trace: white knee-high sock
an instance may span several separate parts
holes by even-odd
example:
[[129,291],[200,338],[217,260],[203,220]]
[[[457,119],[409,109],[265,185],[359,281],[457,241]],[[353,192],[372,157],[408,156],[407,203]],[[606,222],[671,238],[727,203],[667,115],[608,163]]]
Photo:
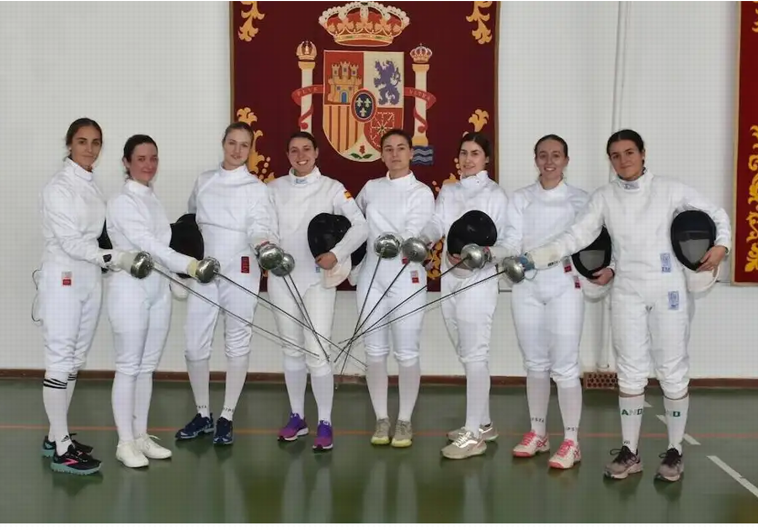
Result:
[[415,358],[412,362],[400,361],[398,365],[399,406],[398,421],[403,421],[410,422],[415,406],[419,392],[421,371],[419,359]]
[[116,372],[112,390],[112,406],[117,430],[120,442],[128,442],[134,440],[133,426],[135,406],[135,392],[137,376]]
[[209,406],[209,381],[210,375],[209,360],[186,360],[190,382],[194,397],[198,413],[205,418],[210,417]]
[[326,374],[315,376],[311,373],[311,384],[318,410],[319,421],[327,422],[331,424],[331,415],[333,406],[334,386],[334,378],[331,370]]
[[583,396],[579,378],[575,380],[557,383],[557,389],[558,399],[562,417],[566,439],[578,442],[578,434],[581,417]]
[[528,371],[527,376],[527,398],[531,424],[531,430],[541,437],[546,436],[546,420],[548,409],[550,394],[550,384],[549,371],[540,372]]
[[46,371],[43,383],[43,402],[49,420],[50,426],[49,440],[56,443],[56,451],[59,455],[63,455],[68,448],[69,444],[64,442],[69,439],[67,420],[67,410],[68,406],[67,393],[67,384],[68,374],[63,372]]
[[381,419],[388,418],[387,406],[388,400],[388,386],[387,355],[377,356],[367,355],[366,379],[370,396],[375,413],[377,419]]
[[623,442],[634,454],[637,451],[644,407],[644,394],[631,397],[619,397],[619,404]]
[[70,407],[76,385],[77,382],[78,372],[73,372],[69,374],[67,382],[67,411]]
[[221,416],[232,422],[234,412],[245,384],[249,365],[249,355],[235,357],[227,357],[227,366],[225,396],[224,404]]
[[288,366],[285,362],[284,371],[284,375],[292,413],[297,414],[304,419],[304,411],[305,393],[307,385],[307,380],[308,374],[304,361],[302,367],[295,368]]
[[136,379],[135,390],[135,401],[133,427],[133,435],[137,438],[147,433],[148,418],[153,387],[153,372],[147,372],[138,374]]
[[689,394],[683,398],[674,400],[664,397],[664,406],[666,414],[666,420],[669,439],[669,448],[674,448],[682,455],[682,442],[685,432],[687,420],[689,404]]
[[[482,425],[490,425],[492,422],[490,411],[490,401],[489,396],[485,403],[481,421]],[[488,383],[491,388],[491,377]]]
[[478,437],[480,426],[485,424],[482,419],[486,404],[489,400],[490,384],[490,377],[488,365],[486,361],[479,362],[470,362],[465,364],[465,369],[467,381],[465,429],[473,433]]

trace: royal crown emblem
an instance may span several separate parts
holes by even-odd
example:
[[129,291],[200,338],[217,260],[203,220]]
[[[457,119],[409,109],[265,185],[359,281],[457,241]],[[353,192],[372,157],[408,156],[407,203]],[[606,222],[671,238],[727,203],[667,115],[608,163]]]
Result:
[[376,2],[351,2],[342,6],[334,7],[324,11],[319,19],[319,23],[334,39],[336,43],[344,46],[379,47],[390,45],[397,36],[409,25],[410,21],[405,12],[395,7],[385,6]]
[[[433,52],[429,47],[420,44],[409,52],[379,50],[375,48],[387,46],[410,24],[410,19],[403,10],[373,2],[352,2],[323,11],[318,23],[333,37],[335,42],[350,49],[322,51],[322,83],[313,83],[318,51],[311,40],[302,41],[295,50],[301,72],[301,87],[292,93],[293,101],[300,106],[299,129],[312,132],[314,110],[313,95],[321,94],[323,103],[321,120],[323,130],[331,146],[343,157],[358,162],[373,162],[381,157],[381,136],[390,129],[403,127],[406,98],[414,98],[413,163],[427,165],[433,163],[433,148],[429,145],[427,111],[437,99],[427,91],[427,77]],[[412,62],[411,68],[415,75],[415,87],[406,83],[405,66],[409,56]],[[360,46],[367,50],[354,49]]]

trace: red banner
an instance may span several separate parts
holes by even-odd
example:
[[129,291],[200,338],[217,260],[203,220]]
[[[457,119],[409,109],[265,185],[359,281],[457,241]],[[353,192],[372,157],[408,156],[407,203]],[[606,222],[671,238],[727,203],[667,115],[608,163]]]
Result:
[[738,83],[737,148],[735,178],[735,214],[734,247],[731,259],[733,268],[732,282],[740,284],[758,284],[758,4],[754,2],[740,2]]
[[[490,138],[494,151],[489,169],[491,177],[497,180],[497,54],[498,8],[494,2],[399,2],[395,4],[372,2],[233,2],[232,7],[232,119],[246,121],[256,130],[248,167],[265,182],[287,173],[290,168],[285,154],[288,136],[301,129],[313,133],[319,144],[318,166],[324,174],[341,181],[355,197],[369,179],[383,176],[387,171],[380,158],[379,140],[385,131],[399,126],[413,136],[413,173],[437,193],[445,181],[458,179],[457,150],[460,137],[468,131],[481,131]],[[437,244],[430,280],[438,277],[441,244]],[[437,281],[429,289],[439,290]]]

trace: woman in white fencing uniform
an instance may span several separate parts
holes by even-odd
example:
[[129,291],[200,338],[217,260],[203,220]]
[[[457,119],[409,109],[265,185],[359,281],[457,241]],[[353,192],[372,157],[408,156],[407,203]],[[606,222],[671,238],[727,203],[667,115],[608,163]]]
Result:
[[[581,284],[569,257],[547,270],[541,271],[531,280],[516,284],[512,289],[512,313],[527,375],[527,398],[531,429],[512,450],[515,457],[530,457],[550,450],[546,424],[550,392],[550,379],[555,380],[564,428],[564,441],[549,461],[551,468],[568,469],[581,459],[578,435],[582,405],[582,390],[580,380],[579,350],[584,318],[584,297]],[[561,137],[552,134],[539,139],[534,148],[535,162],[540,174],[537,182],[515,191],[508,209],[507,245],[517,254],[533,249],[557,236],[567,229],[586,205],[589,196],[586,192],[567,183],[563,173],[569,162],[567,143]]]
[[102,131],[96,121],[81,117],[70,125],[66,135],[66,143],[69,153],[62,168],[55,174],[42,191],[41,198],[42,229],[44,244],[39,285],[39,309],[44,341],[46,370],[43,385],[43,401],[50,424],[49,435],[43,440],[42,455],[52,457],[51,468],[55,471],[83,475],[97,473],[101,462],[91,456],[93,449],[72,439],[68,431],[67,416],[79,369],[84,365],[95,334],[102,302],[102,269],[118,269],[121,256],[119,251],[99,249],[98,239],[104,231],[106,202],[92,172],[102,146]]
[[655,477],[667,481],[678,481],[683,473],[682,446],[689,406],[688,389],[689,362],[687,348],[690,320],[690,303],[683,265],[673,256],[671,228],[675,214],[684,209],[700,210],[709,215],[716,225],[715,245],[705,254],[700,270],[715,271],[729,250],[732,241],[729,216],[691,187],[678,180],[655,175],[645,168],[645,146],[639,134],[631,130],[623,130],[612,134],[607,143],[607,153],[619,178],[593,192],[587,207],[569,229],[554,240],[519,257],[518,261],[527,269],[543,269],[585,247],[597,238],[604,224],[611,236],[616,270],[611,291],[613,340],[616,353],[619,388],[619,407],[623,440],[621,448],[611,452],[616,456],[606,467],[605,475],[618,480],[643,470],[638,450],[638,443],[645,398],[645,390],[651,358],[663,393],[669,439],[668,447]]
[[[359,313],[366,304],[361,319],[368,319],[358,332],[370,328],[393,307],[399,304],[427,283],[426,271],[421,263],[410,262],[391,288],[391,284],[405,264],[401,254],[392,259],[384,258],[377,268],[379,257],[373,249],[374,242],[383,233],[393,233],[402,241],[411,238],[418,238],[434,213],[434,194],[427,185],[417,180],[410,168],[413,153],[411,136],[399,129],[391,129],[381,138],[382,158],[388,170],[386,176],[368,181],[356,199],[368,222],[368,250],[361,266],[357,282],[357,305]],[[412,428],[411,419],[418,395],[420,383],[420,339],[425,311],[418,311],[412,315],[399,319],[391,324],[394,354],[398,364],[399,410],[395,431],[391,442],[394,447],[409,447],[412,443]],[[366,378],[377,422],[371,443],[377,445],[389,445],[391,424],[387,410],[388,379],[387,360],[390,350],[390,326],[372,330],[363,337],[367,360]],[[382,323],[409,313],[422,306],[426,300],[425,289],[384,319]]]
[[[309,132],[297,132],[288,140],[287,155],[292,169],[288,174],[268,183],[275,214],[276,236],[283,250],[293,256],[296,266],[287,279],[272,274],[268,275],[268,288],[272,303],[304,323],[311,323],[318,334],[328,339],[331,335],[337,286],[345,279],[350,271],[350,256],[367,238],[368,230],[364,216],[343,184],[322,174],[317,166],[318,148],[315,138]],[[304,402],[308,371],[311,376],[311,384],[318,409],[318,424],[313,449],[319,451],[331,450],[333,446],[333,433],[331,419],[334,385],[331,363],[325,354],[330,352],[329,344],[291,318],[275,310],[275,317],[280,335],[289,342],[299,345],[302,349],[298,349],[287,343],[283,344],[284,375],[290,401],[291,412],[288,423],[279,431],[279,440],[292,441],[309,433],[304,413]],[[308,238],[309,224],[321,212],[346,216],[352,225],[341,241],[329,252],[314,258],[311,252]],[[301,302],[305,307],[306,316],[300,310]]]
[[[267,186],[247,170],[247,163],[254,135],[252,128],[244,122],[236,122],[226,128],[222,142],[224,158],[219,167],[201,174],[197,180],[188,203],[188,213],[196,213],[196,221],[203,238],[205,254],[219,260],[221,274],[257,294],[259,290],[261,272],[257,262],[258,250],[273,238],[273,213]],[[175,435],[178,440],[194,439],[201,434],[214,432],[214,421],[209,409],[209,363],[213,337],[220,310],[197,296],[190,296],[188,300],[187,319],[185,327],[186,361],[197,410],[195,417]],[[222,411],[215,426],[214,443],[224,445],[233,443],[233,416],[246,380],[249,364],[252,328],[235,318],[225,314],[225,351],[227,363],[225,397]],[[191,281],[189,286],[204,296],[249,322],[253,321],[257,302],[256,298],[226,280],[217,278],[208,284]]]
[[[144,279],[135,278],[126,270],[121,270],[110,281],[107,299],[107,310],[114,336],[115,362],[116,371],[112,391],[112,406],[119,439],[115,457],[127,467],[134,468],[148,466],[148,459],[165,459],[171,457],[171,451],[157,444],[147,432],[148,416],[152,394],[153,374],[160,362],[170,325],[172,303],[168,278],[153,272]],[[128,177],[120,193],[108,202],[106,217],[109,237],[115,248],[122,251],[149,253],[158,267],[177,273],[184,273],[194,276],[198,265],[197,259],[176,252],[169,247],[172,233],[164,208],[153,191],[153,180],[158,169],[158,149],[153,139],[145,135],[136,135],[128,138],[123,151],[123,162]]]
[[[440,296],[444,296],[478,282],[475,286],[442,301],[442,312],[445,324],[466,374],[467,382],[466,417],[464,426],[447,434],[453,442],[442,450],[443,456],[453,459],[462,459],[485,453],[487,441],[493,441],[499,436],[489,416],[489,401],[490,379],[489,364],[492,324],[498,297],[498,278],[482,281],[496,272],[495,260],[489,260],[483,267],[473,269],[464,263],[442,277]],[[449,234],[452,226],[468,212],[478,211],[489,217],[494,237],[485,250],[488,256],[504,254],[505,221],[508,198],[505,190],[490,178],[486,167],[490,163],[491,151],[489,139],[481,133],[467,133],[460,141],[458,152],[459,165],[461,170],[460,181],[443,185],[436,200],[435,214],[423,232],[423,237],[430,246],[446,236],[441,269],[443,273],[461,261],[461,254],[451,254]],[[475,227],[480,233],[483,227]]]

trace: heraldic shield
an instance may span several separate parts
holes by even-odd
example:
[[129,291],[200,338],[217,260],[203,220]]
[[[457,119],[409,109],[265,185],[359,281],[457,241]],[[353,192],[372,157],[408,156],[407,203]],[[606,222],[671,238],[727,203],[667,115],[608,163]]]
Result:
[[323,94],[323,130],[329,142],[342,157],[359,162],[368,162],[379,159],[381,155],[380,139],[387,130],[403,126],[404,74],[404,52],[350,51],[324,51]]

